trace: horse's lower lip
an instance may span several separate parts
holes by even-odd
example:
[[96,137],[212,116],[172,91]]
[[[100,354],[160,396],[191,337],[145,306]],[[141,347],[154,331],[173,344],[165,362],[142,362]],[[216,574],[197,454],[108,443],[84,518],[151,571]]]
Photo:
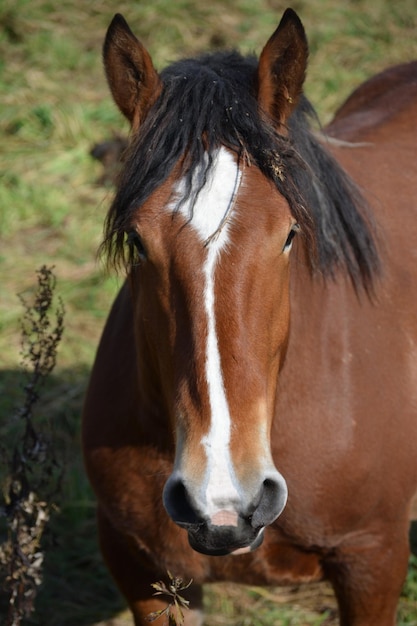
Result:
[[196,551],[203,554],[211,556],[224,556],[232,554],[243,554],[249,552],[251,552],[256,549],[262,544],[264,536],[263,529],[261,529],[255,538],[252,543],[242,542],[236,542],[235,544],[229,543],[224,545],[220,544],[203,542],[199,542],[198,534],[190,531],[188,533],[188,538],[190,546]]

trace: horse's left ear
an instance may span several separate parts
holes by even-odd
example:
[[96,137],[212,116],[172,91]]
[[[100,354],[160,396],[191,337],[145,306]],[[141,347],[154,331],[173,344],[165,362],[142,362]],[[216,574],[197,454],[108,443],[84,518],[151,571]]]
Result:
[[133,129],[137,129],[145,117],[148,111],[160,93],[161,83],[148,52],[138,39],[133,34],[123,16],[116,14],[108,29],[103,48],[103,56],[105,71],[111,92],[116,103],[121,111],[129,120]]
[[287,9],[284,14],[279,25],[265,46],[260,56],[257,75],[258,87],[258,101],[260,108],[270,116],[279,126],[278,131],[284,135],[287,121],[298,101],[301,94],[306,71],[308,55],[308,43],[302,23],[295,12],[291,9]]

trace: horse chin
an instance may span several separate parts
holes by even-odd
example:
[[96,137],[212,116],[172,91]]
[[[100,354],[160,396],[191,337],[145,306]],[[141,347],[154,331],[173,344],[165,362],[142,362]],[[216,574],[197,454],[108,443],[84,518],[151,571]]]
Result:
[[198,531],[188,531],[188,538],[190,546],[197,552],[210,556],[242,555],[254,551],[262,544],[264,536],[264,529],[259,530],[255,537],[251,539],[236,536],[235,528],[230,527],[222,527],[218,530],[214,528],[208,529],[204,532]]

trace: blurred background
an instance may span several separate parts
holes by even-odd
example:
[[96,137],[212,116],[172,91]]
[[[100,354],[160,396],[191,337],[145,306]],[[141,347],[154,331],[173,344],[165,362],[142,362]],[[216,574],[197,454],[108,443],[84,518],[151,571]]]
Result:
[[[54,266],[57,293],[65,304],[65,333],[59,349],[58,363],[42,395],[38,409],[39,419],[54,425],[56,445],[65,470],[51,545],[46,555],[44,584],[38,596],[36,613],[25,623],[46,626],[86,626],[100,623],[119,626],[130,623],[124,605],[102,565],[96,544],[94,522],[94,499],[84,476],[79,448],[80,411],[88,374],[109,307],[124,278],[108,274],[97,255],[105,214],[113,193],[112,172],[90,154],[96,145],[127,136],[128,128],[111,100],[102,70],[101,49],[105,31],[115,12],[121,12],[150,52],[158,69],[181,57],[216,48],[238,48],[244,52],[260,52],[288,4],[299,13],[309,38],[310,59],[306,90],[324,125],[352,90],[368,77],[387,66],[417,58],[417,8],[415,0],[296,0],[292,4],[278,0],[213,0],[209,2],[162,0],[121,1],[105,0],[0,0],[0,440],[5,448],[15,433],[14,413],[21,400],[21,339],[19,321],[23,311],[17,293],[30,294],[36,282],[35,271],[42,265]],[[206,625],[336,624],[333,598],[325,585],[304,589],[245,590],[225,585],[208,590]],[[400,609],[400,624],[417,624],[417,575],[413,560]]]

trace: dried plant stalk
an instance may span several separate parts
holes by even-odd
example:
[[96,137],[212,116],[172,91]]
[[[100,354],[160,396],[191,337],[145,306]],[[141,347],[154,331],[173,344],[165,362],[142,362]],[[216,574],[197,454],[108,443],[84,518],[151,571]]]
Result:
[[9,609],[5,624],[9,626],[19,626],[21,620],[32,613],[37,590],[42,581],[43,552],[40,540],[46,528],[53,508],[53,499],[59,491],[62,474],[50,437],[46,437],[35,423],[34,408],[45,380],[55,367],[58,346],[63,334],[64,307],[60,298],[55,313],[55,325],[51,323],[50,316],[56,282],[52,269],[44,266],[37,271],[37,289],[32,303],[28,304],[24,297],[19,296],[25,311],[21,321],[22,359],[25,380],[23,405],[14,418],[21,432],[12,451],[2,450],[8,474],[3,495],[3,501],[0,512],[7,520],[7,538],[0,548],[0,573],[3,580],[2,586],[9,598]]
[[151,584],[155,591],[154,596],[161,595],[167,597],[167,604],[166,608],[154,612],[147,616],[148,621],[152,622],[165,615],[168,626],[183,626],[184,622],[184,614],[183,610],[189,608],[189,602],[179,593],[189,588],[192,583],[192,579],[185,585],[182,578],[174,576],[169,571],[167,572],[169,580],[168,586],[162,581]]

